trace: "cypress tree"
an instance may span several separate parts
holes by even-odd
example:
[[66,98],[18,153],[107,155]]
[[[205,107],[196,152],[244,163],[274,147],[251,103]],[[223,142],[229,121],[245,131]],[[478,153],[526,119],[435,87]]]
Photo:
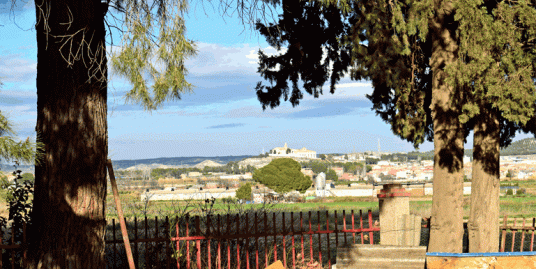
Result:
[[[264,36],[272,30],[285,31],[278,39],[271,37],[269,41],[279,49],[282,42],[289,41],[288,52],[281,56],[267,57],[261,52],[259,72],[267,79],[278,82],[272,87],[257,86],[257,95],[264,108],[278,106],[281,95],[287,100],[289,95],[286,80],[291,79],[294,85],[290,100],[294,107],[303,96],[296,85],[298,74],[303,78],[306,91],[317,98],[322,92],[321,86],[327,79],[327,70],[320,63],[319,45],[327,44],[328,56],[324,64],[334,63],[330,89],[332,94],[342,72],[352,65],[351,76],[353,80],[370,79],[375,91],[367,97],[374,103],[373,108],[382,119],[390,123],[394,134],[418,146],[425,140],[434,141],[434,193],[432,209],[432,224],[429,251],[462,252],[463,220],[462,194],[463,190],[463,144],[471,129],[475,128],[475,168],[472,181],[479,181],[473,187],[472,212],[482,212],[479,216],[498,215],[498,197],[493,190],[498,187],[498,148],[509,144],[516,131],[534,132],[534,85],[533,81],[534,45],[533,8],[524,2],[515,2],[519,7],[508,9],[506,3],[496,4],[503,17],[499,20],[492,17],[476,16],[485,8],[490,15],[494,5],[491,1],[450,2],[444,1],[353,1],[350,6],[349,27],[342,23],[339,12],[326,0],[309,2],[309,7],[302,3],[283,1],[284,13],[278,25],[267,27],[257,22],[257,28]],[[473,246],[471,252],[490,251],[498,247],[498,233],[492,234],[497,227],[485,228],[482,224],[493,218],[480,218],[470,221]],[[320,14],[330,23],[326,28],[319,19]],[[270,71],[277,64],[281,65],[280,71]],[[320,33],[312,37],[304,33]],[[340,1],[342,6],[351,1]],[[472,58],[480,58],[476,63]]]

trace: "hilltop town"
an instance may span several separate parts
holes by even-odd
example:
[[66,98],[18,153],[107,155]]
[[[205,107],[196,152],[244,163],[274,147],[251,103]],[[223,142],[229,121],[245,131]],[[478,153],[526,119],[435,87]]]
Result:
[[[145,170],[145,175],[157,176],[158,186],[167,190],[176,189],[186,189],[207,190],[219,188],[234,189],[246,182],[253,182],[252,176],[254,171],[267,165],[276,158],[291,158],[302,164],[301,172],[315,180],[318,173],[314,171],[311,164],[318,163],[322,164],[335,172],[337,178],[325,181],[328,186],[362,185],[390,181],[420,182],[428,185],[433,182],[433,164],[431,152],[417,154],[401,152],[395,153],[376,151],[369,151],[358,153],[324,154],[318,154],[314,151],[305,148],[293,149],[285,143],[283,147],[276,147],[261,155],[243,159],[225,164],[207,160],[187,168],[174,168],[162,166],[155,167],[151,170]],[[531,155],[501,156],[500,174],[501,180],[522,180],[535,178],[534,170],[536,159],[536,153]],[[464,181],[470,182],[472,173],[472,166],[471,157],[466,155],[464,159]],[[138,171],[139,167],[130,167],[118,173],[121,175],[128,175],[127,171]],[[257,190],[263,190],[264,186],[260,184],[255,184]],[[355,169],[349,169],[349,164],[356,164]],[[158,176],[155,171],[166,174]],[[177,171],[174,175],[172,171]]]
[[[334,171],[337,177],[327,183],[347,184],[360,182],[367,183],[397,180],[432,183],[433,177],[433,152],[399,152],[395,153],[389,152],[373,151],[326,154],[318,154],[314,151],[306,148],[296,149],[289,147],[286,142],[283,147],[276,147],[262,154],[224,163],[220,162],[223,158],[227,160],[232,157],[216,157],[215,161],[198,156],[195,160],[205,160],[193,165],[186,164],[176,165],[167,165],[155,163],[148,164],[144,163],[124,168],[117,169],[114,162],[115,175],[119,185],[125,188],[203,188],[208,189],[221,187],[230,188],[235,188],[245,181],[252,181],[253,172],[267,165],[276,158],[291,158],[302,164],[302,173],[309,176],[314,180],[318,173],[309,167],[314,163],[320,163]],[[536,153],[526,150],[528,144],[534,143],[534,139],[525,139],[513,143],[506,151],[511,151],[513,146],[519,152],[530,153],[526,155],[512,155],[500,157],[500,179],[505,181],[535,179]],[[472,173],[471,151],[467,149],[464,158],[464,181],[470,181]],[[348,163],[357,164],[359,169],[348,170]],[[12,181],[14,176],[3,169],[8,181]],[[24,166],[23,173],[33,174],[33,169]]]

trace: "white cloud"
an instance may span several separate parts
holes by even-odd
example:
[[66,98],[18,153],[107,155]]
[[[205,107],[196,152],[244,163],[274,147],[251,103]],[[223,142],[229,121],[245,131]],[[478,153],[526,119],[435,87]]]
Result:
[[3,82],[14,82],[25,83],[32,80],[36,81],[35,80],[37,72],[37,61],[27,59],[23,57],[22,53],[13,54],[3,55],[0,59],[0,77]]
[[2,111],[2,113],[6,113],[6,116],[8,116],[7,114],[15,115],[19,116],[28,115],[32,115],[31,113],[35,114],[36,116],[34,109],[36,108],[29,105],[15,105],[13,106],[0,106],[0,111]]

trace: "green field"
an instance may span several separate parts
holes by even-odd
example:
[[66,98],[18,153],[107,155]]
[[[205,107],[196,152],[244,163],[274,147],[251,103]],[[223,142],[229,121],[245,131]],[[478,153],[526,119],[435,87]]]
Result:
[[[149,218],[171,216],[183,213],[188,211],[192,215],[202,214],[204,210],[210,209],[213,214],[224,214],[238,210],[246,210],[253,207],[259,207],[262,206],[258,204],[236,205],[223,203],[221,199],[217,200],[214,205],[206,204],[202,201],[193,201],[189,202],[179,201],[152,201],[147,204],[147,208],[145,208],[146,204],[140,200],[139,192],[133,191],[121,191],[120,194],[122,207],[125,217],[129,218],[146,216]],[[332,198],[317,199],[303,203],[283,203],[271,205],[271,208],[281,211],[290,212],[326,210],[331,211],[338,210],[341,214],[344,209],[349,215],[352,209],[357,215],[359,210],[363,210],[364,214],[367,210],[378,211],[378,200],[370,197],[336,197]],[[522,196],[509,196],[500,198],[500,216],[508,215],[511,218],[536,218],[536,195],[527,194]],[[431,196],[419,197],[428,201],[410,201],[410,212],[422,216],[430,216],[432,203]],[[118,218],[112,194],[110,192],[107,196],[106,217],[109,220]],[[3,206],[0,209],[0,215],[7,217],[8,213],[7,209],[6,194],[6,190],[0,190],[0,202]],[[464,218],[468,218],[470,209],[470,195],[464,196]],[[520,188],[523,184],[529,185],[534,183],[519,181]]]
[[[222,214],[231,213],[237,210],[244,210],[263,206],[258,204],[244,204],[240,205],[223,203],[221,199],[217,200],[213,205],[207,204],[203,201],[193,201],[189,202],[179,201],[152,201],[147,204],[147,208],[145,211],[145,203],[140,201],[139,193],[135,192],[122,192],[120,195],[124,214],[126,218],[143,217],[146,215],[150,218],[175,215],[181,212],[190,212],[191,215],[203,214],[203,212],[208,210],[215,214]],[[379,207],[377,199],[369,197],[329,197],[331,198],[317,199],[303,203],[282,203],[271,205],[271,208],[279,211],[292,212],[322,211],[326,210],[331,211],[338,210],[340,215],[344,209],[349,215],[352,209],[354,213],[359,214],[359,210],[363,210],[364,214],[367,210],[378,211]],[[513,217],[520,218],[536,218],[536,195],[529,195],[500,197],[500,216],[508,215],[511,219]],[[410,201],[410,213],[428,217],[431,215],[431,207],[432,205],[431,196],[425,196],[416,201]],[[111,193],[107,198],[107,219],[113,218],[117,218],[117,214]],[[470,211],[470,195],[464,196],[464,218],[467,219]],[[424,201],[421,199],[429,199]]]

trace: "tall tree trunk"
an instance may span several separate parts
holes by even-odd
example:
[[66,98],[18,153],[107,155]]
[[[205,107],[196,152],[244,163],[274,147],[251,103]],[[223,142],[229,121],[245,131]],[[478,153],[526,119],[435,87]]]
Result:
[[471,202],[470,215],[468,224],[469,240],[469,252],[499,252],[499,194],[500,186],[499,182],[500,168],[500,128],[497,110],[490,107],[491,105],[487,103],[481,106],[479,115],[475,118],[472,172]]
[[105,51],[104,11],[99,0],[36,0],[36,27],[38,51],[37,80],[37,122],[38,140],[45,144],[45,157],[42,165],[37,165],[35,169],[35,192],[30,241],[29,268],[105,268],[104,250],[106,181],[107,137],[107,65]]
[[462,92],[446,84],[445,79],[446,75],[444,71],[445,66],[455,61],[458,47],[455,38],[455,24],[452,3],[447,1],[435,1],[436,12],[431,21],[430,29],[432,37],[431,71],[433,72],[432,99],[431,107],[433,120],[434,136],[434,168],[432,214],[430,234],[430,240],[428,248],[428,252],[454,252],[461,253],[463,244],[463,162],[464,130],[458,118],[461,112]]

